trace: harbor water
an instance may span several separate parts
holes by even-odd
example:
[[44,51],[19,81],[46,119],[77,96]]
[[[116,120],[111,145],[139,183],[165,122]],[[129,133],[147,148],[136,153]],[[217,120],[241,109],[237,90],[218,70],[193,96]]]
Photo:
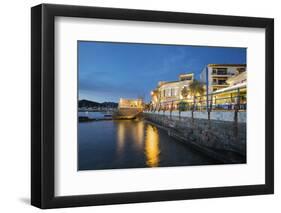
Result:
[[[125,168],[136,168],[159,167],[205,165],[216,164],[216,161],[195,150],[191,147],[169,136],[166,131],[142,119],[136,119],[134,120],[113,120],[103,121],[79,122],[78,127],[78,170],[120,169]],[[102,114],[98,112],[89,112],[88,116],[91,117],[102,116]]]

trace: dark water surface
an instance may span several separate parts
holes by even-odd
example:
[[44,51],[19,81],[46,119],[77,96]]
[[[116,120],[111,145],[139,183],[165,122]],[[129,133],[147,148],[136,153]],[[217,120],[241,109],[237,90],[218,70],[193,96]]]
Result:
[[125,120],[113,121],[108,121],[80,122],[78,128],[78,170],[116,169],[125,168],[163,167],[172,166],[203,165],[212,164],[216,164],[216,162],[199,152],[169,136],[165,130],[157,128],[154,124],[148,123],[143,120]]

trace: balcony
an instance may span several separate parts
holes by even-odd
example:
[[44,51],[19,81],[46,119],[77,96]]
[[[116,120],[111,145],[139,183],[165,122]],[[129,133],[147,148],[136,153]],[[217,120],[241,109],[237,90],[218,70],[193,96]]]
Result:
[[223,77],[221,76],[226,77],[230,77],[236,74],[228,73],[212,73],[212,77]]
[[212,84],[212,86],[228,86],[228,84],[224,81],[219,82],[221,81],[216,82],[218,81],[213,81]]

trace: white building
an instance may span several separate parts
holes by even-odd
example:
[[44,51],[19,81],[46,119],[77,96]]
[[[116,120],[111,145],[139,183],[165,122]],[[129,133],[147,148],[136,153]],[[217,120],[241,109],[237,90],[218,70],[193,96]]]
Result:
[[187,74],[183,74],[179,75],[179,80],[175,81],[168,81],[170,82],[162,81],[158,82],[158,85],[156,89],[151,92],[152,104],[155,107],[160,105],[163,106],[171,106],[173,101],[174,106],[179,100],[183,99],[182,92],[183,88],[189,88],[190,83],[193,82],[194,78],[194,74],[192,73],[185,73]]
[[243,72],[246,71],[246,64],[209,64],[205,66],[200,75],[200,80],[205,83],[207,90],[206,90],[208,95],[209,94],[218,90],[225,88],[229,86],[228,79],[234,76],[238,75]]

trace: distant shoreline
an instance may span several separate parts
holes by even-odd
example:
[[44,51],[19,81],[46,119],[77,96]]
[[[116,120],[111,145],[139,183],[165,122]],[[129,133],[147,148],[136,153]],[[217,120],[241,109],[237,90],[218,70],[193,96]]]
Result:
[[105,109],[101,110],[93,109],[85,109],[81,110],[83,109],[78,109],[78,112],[105,112],[112,111],[112,112],[118,109],[116,108],[112,108],[110,109]]

